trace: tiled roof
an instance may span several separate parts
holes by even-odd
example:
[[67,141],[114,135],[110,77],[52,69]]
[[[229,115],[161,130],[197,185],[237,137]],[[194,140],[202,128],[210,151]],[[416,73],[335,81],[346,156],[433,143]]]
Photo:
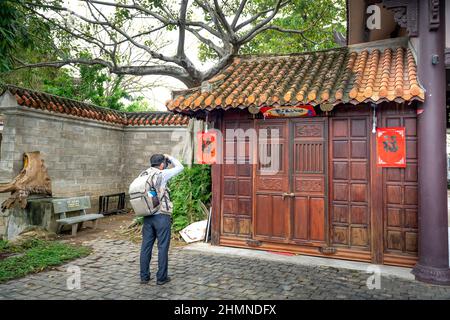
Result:
[[209,110],[217,108],[223,109],[269,106],[312,104],[317,105],[327,103],[334,105],[342,103],[350,103],[354,104],[372,102],[395,101],[400,102],[416,100],[423,101],[424,92],[417,79],[416,63],[412,51],[402,46],[398,47],[355,49],[349,47],[311,53],[271,56],[236,56],[230,65],[208,81],[210,88],[203,91],[200,87],[173,93],[175,98],[167,103],[167,109],[178,112],[195,111],[204,109]]
[[2,95],[5,91],[9,91],[15,98],[19,105],[51,112],[58,113],[105,122],[116,124],[138,126],[136,125],[149,126],[184,126],[188,124],[189,118],[182,115],[175,115],[170,112],[122,112],[100,107],[86,103],[45,93],[10,85],[4,85],[1,91]]
[[149,125],[155,126],[180,125],[188,125],[189,117],[178,114],[174,114],[170,112],[141,112],[135,113],[127,113],[127,124],[132,126]]

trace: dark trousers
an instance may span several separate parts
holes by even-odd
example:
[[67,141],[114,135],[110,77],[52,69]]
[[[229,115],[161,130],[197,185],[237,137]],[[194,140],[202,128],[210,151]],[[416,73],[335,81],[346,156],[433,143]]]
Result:
[[152,255],[152,250],[156,238],[158,241],[158,270],[156,277],[158,281],[163,281],[167,278],[168,272],[168,255],[171,233],[171,219],[170,215],[160,214],[144,217],[142,236],[143,235],[140,258],[140,274],[141,280],[146,281],[150,280],[150,263]]

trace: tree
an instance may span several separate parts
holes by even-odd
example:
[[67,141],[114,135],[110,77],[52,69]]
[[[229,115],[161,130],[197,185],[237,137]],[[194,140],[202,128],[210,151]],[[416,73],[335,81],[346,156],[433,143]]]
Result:
[[[141,97],[133,98],[132,93],[142,88],[137,83],[140,77],[112,76],[103,65],[74,65],[69,68],[56,68],[50,67],[35,69],[16,68],[26,61],[34,63],[58,58],[57,51],[66,53],[70,51],[69,45],[74,39],[67,34],[61,34],[61,37],[56,37],[61,30],[54,30],[48,21],[35,14],[30,14],[21,6],[25,2],[21,0],[0,0],[0,13],[2,17],[0,21],[0,68],[0,84],[4,83],[13,84],[24,87],[82,101],[117,110],[133,110],[146,111],[152,109]],[[77,57],[85,59],[91,58],[91,54],[86,51],[77,51]],[[55,40],[61,40],[63,35],[65,41],[57,45]],[[131,102],[127,107],[125,100]]]
[[[323,26],[328,22],[331,26],[336,24],[328,15],[322,24],[316,24],[321,20],[320,13],[324,5],[313,5],[322,1],[304,0],[258,0],[254,1],[240,0],[183,0],[170,2],[159,0],[78,0],[76,10],[60,1],[44,3],[38,0],[24,0],[21,4],[27,11],[43,19],[59,31],[59,42],[67,47],[59,55],[57,60],[34,63],[24,63],[24,67],[59,67],[71,64],[98,65],[107,68],[109,72],[118,75],[162,75],[176,78],[189,87],[200,85],[202,81],[211,77],[228,64],[230,60],[242,48],[250,53],[266,42],[272,47],[277,45],[272,39],[274,33],[296,35],[305,41],[318,42],[313,36],[317,33],[315,26]],[[195,37],[204,47],[203,52],[216,59],[214,64],[210,69],[203,71],[195,65],[186,50],[186,37]],[[159,41],[176,32],[176,47],[170,55],[168,48]],[[77,56],[77,52],[83,45],[96,49],[95,55],[89,58]],[[120,59],[124,47],[134,52],[130,60]],[[340,5],[343,0],[326,0],[329,6]],[[71,43],[64,40],[66,36],[79,40]],[[318,9],[319,14],[312,14],[304,10]],[[269,39],[262,36],[267,32],[273,32]],[[259,45],[252,42],[255,38],[259,39]],[[337,24],[341,24],[341,19],[337,18]],[[47,15],[43,9],[52,13]],[[302,19],[296,20],[299,14]]]

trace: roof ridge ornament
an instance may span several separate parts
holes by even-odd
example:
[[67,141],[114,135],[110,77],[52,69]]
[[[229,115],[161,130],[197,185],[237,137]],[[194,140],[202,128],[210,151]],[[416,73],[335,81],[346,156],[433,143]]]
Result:
[[212,84],[208,81],[203,81],[201,84],[201,93],[210,93],[212,90]]

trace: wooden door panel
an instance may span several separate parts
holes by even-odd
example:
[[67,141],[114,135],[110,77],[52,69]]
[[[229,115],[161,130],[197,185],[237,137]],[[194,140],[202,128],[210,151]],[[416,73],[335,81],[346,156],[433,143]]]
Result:
[[[285,243],[288,241],[290,224],[290,206],[289,199],[282,196],[289,191],[289,183],[288,172],[289,168],[288,155],[288,120],[256,120],[256,127],[260,135],[260,130],[267,130],[268,136],[259,135],[258,144],[258,163],[256,168],[255,185],[255,190],[254,235],[254,239]],[[273,166],[270,159],[275,159],[276,152],[271,147],[278,148],[279,155],[277,166]],[[273,136],[270,130],[278,130],[278,140],[273,140]],[[262,137],[266,137],[265,141]]]
[[309,194],[323,195],[325,192],[325,176],[320,176],[308,174],[309,175],[301,175],[303,176],[296,175],[294,179],[294,192],[302,193],[306,192]]
[[293,216],[292,239],[295,243],[318,245],[326,241],[326,231],[327,225],[326,220],[326,182],[327,154],[326,145],[327,119],[323,118],[310,118],[308,119],[296,119],[292,120],[293,142],[293,164],[292,191],[294,195],[293,208]]
[[272,195],[260,195],[256,194],[256,207],[255,230],[255,236],[258,237],[258,236],[269,237],[271,236],[271,220],[272,211],[271,213],[272,205]]
[[309,222],[308,206],[309,200],[307,197],[299,197],[301,196],[295,198],[294,208],[293,225],[293,239],[304,241],[308,240]]
[[[252,165],[249,160],[250,158],[250,142],[248,138],[237,137],[233,137],[225,135],[223,140],[224,150],[224,159],[225,163],[222,166],[223,182],[221,190],[222,194],[221,198],[222,202],[221,206],[222,214],[221,235],[231,237],[251,238],[252,212],[252,182],[253,178]],[[226,133],[228,129],[238,129],[247,130],[253,128],[253,121],[243,117],[232,118],[230,113],[224,117],[223,131]],[[237,152],[243,147],[243,152]]]
[[383,255],[402,257],[413,257],[417,256],[418,215],[418,189],[417,176],[418,172],[417,149],[417,117],[414,110],[398,109],[392,108],[381,113],[382,120],[380,124],[384,127],[406,127],[406,168],[382,168],[383,208],[383,239],[384,244]]
[[311,233],[310,234],[310,239],[316,241],[325,241],[325,198],[316,198],[310,197],[310,211],[312,216],[310,226]]
[[[271,172],[259,164],[256,171],[255,184],[255,238],[278,242],[317,246],[322,245],[327,241],[327,176],[327,148],[326,144],[327,124],[327,118],[310,118],[306,119],[273,120],[257,121],[257,129],[271,129],[275,128],[279,130],[280,162],[281,166],[277,172]],[[263,145],[264,141],[257,145],[265,151],[270,149]]]
[[349,116],[343,112],[343,118],[337,117],[330,118],[330,137],[329,141],[331,161],[331,170],[330,207],[331,241],[333,245],[371,251],[370,230],[370,125],[369,117],[363,115]]
[[257,176],[256,178],[256,182],[257,192],[274,192],[279,193],[283,191],[287,191],[289,187],[289,182],[286,178],[285,180],[286,175],[278,175],[280,176],[275,175],[273,175],[268,176]]
[[325,203],[324,198],[318,198],[302,196],[296,196],[294,202],[293,231],[293,235],[292,239],[296,241],[325,241]]
[[289,206],[287,205],[287,201],[280,196],[275,196],[275,194],[272,198],[272,213],[271,217],[272,233],[272,238],[276,238],[285,239],[288,237],[288,232],[287,223],[289,215]]

